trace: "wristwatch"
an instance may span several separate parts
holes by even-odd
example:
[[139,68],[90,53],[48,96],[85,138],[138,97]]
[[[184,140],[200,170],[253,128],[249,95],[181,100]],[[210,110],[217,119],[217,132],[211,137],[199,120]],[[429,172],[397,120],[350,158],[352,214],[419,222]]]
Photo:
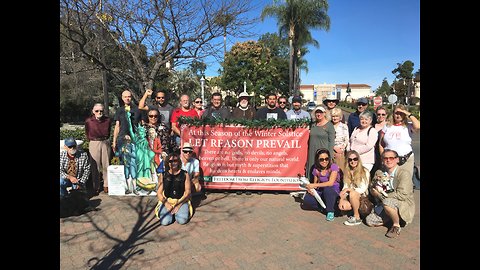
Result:
[[413,114],[410,114],[406,117],[410,118]]

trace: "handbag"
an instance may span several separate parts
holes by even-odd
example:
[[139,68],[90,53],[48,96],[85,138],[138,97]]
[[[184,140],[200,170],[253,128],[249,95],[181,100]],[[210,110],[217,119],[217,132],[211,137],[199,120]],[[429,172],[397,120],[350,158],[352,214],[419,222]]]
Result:
[[361,217],[365,217],[370,214],[373,208],[373,204],[369,198],[368,196],[361,196],[360,199],[359,213]]

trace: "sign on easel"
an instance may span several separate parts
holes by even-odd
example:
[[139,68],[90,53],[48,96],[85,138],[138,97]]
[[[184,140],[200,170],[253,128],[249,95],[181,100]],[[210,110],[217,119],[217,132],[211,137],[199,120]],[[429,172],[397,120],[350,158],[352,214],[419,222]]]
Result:
[[145,178],[134,180],[130,179],[125,179],[125,173],[123,165],[110,165],[107,170],[108,180],[108,187],[109,191],[108,195],[125,196],[156,196],[156,189],[158,185],[158,179],[156,174],[149,178]]

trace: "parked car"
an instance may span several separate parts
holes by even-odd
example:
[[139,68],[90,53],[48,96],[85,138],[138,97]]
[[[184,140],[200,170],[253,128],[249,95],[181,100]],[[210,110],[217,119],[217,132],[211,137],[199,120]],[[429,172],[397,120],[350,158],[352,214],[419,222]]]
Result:
[[315,109],[316,105],[317,104],[313,101],[309,101],[311,102],[308,102],[306,108],[307,106],[307,111],[313,111]]

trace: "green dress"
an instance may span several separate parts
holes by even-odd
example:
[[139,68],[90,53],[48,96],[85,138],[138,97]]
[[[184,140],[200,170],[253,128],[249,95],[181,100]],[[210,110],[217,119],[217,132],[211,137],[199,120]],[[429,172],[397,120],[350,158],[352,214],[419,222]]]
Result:
[[321,126],[317,126],[314,122],[311,127],[310,132],[308,147],[308,154],[306,171],[306,177],[313,181],[313,176],[311,179],[311,169],[315,162],[314,161],[316,151],[321,148],[325,148],[329,150],[331,159],[333,156],[333,150],[335,138],[335,129],[332,123],[329,120],[325,125]]

